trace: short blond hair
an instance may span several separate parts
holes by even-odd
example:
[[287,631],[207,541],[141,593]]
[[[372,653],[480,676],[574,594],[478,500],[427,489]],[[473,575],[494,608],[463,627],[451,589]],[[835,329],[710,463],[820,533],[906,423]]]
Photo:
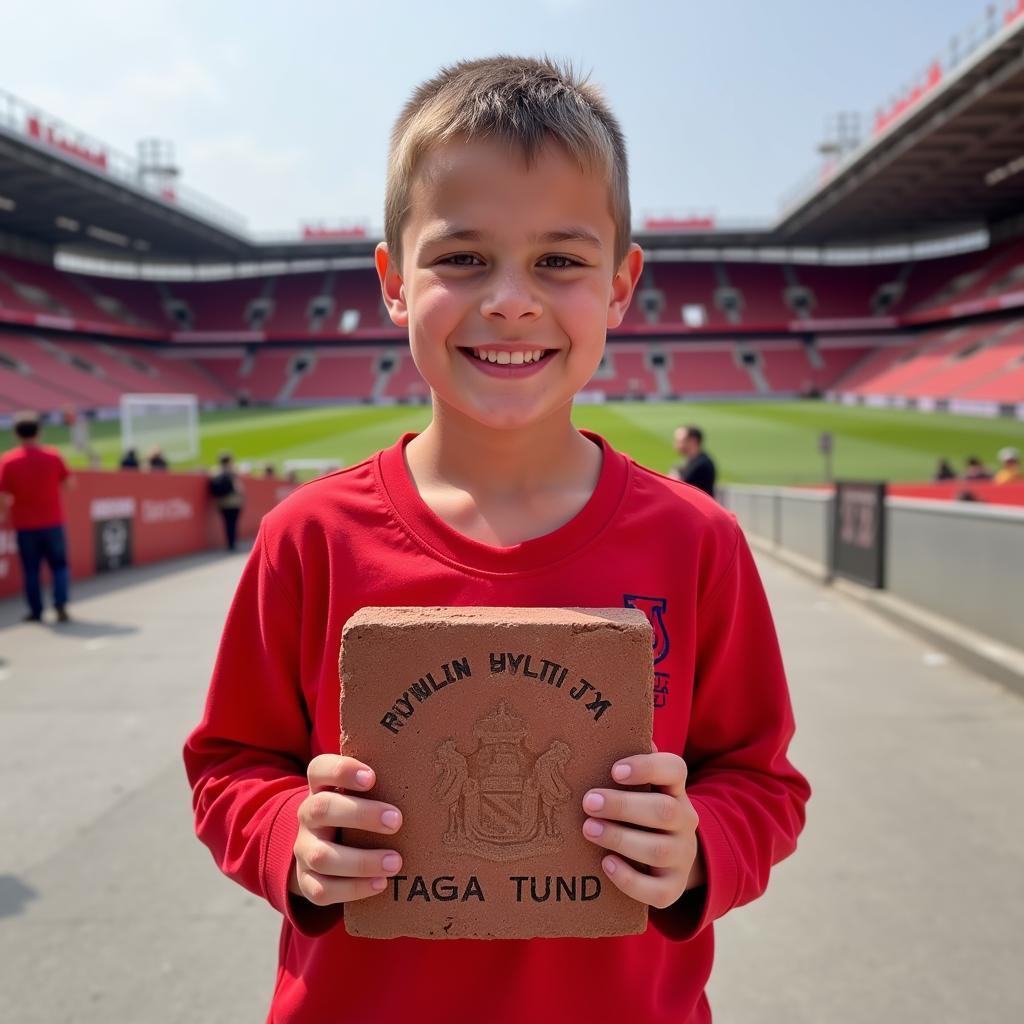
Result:
[[616,230],[615,263],[617,267],[630,246],[631,224],[626,146],[622,130],[598,87],[576,73],[568,63],[563,68],[551,60],[502,56],[461,62],[448,67],[416,89],[395,123],[391,137],[385,198],[385,239],[394,259],[401,261],[401,231],[410,206],[410,195],[416,171],[426,153],[452,140],[499,140],[522,152],[528,166],[545,145],[555,142],[585,171],[600,173],[608,180],[610,207]]

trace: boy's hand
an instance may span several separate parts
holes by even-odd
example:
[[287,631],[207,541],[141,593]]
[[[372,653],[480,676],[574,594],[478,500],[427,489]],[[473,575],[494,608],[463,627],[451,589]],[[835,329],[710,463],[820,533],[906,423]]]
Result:
[[[698,818],[685,793],[686,765],[678,755],[656,752],[620,759],[612,768],[611,777],[618,783],[631,786],[652,785],[656,791],[635,793],[614,789],[592,789],[583,798],[583,808],[590,816],[583,825],[583,835],[595,844],[623,855],[603,857],[602,863],[605,873],[621,891],[640,902],[659,908],[669,907],[688,889],[704,884],[705,874],[696,835]],[[650,867],[650,874],[639,871],[624,858]]]
[[293,849],[294,859],[289,880],[289,891],[318,906],[347,902],[378,894],[385,889],[388,877],[398,872],[402,865],[401,856],[392,850],[364,849],[345,846],[335,842],[337,828],[352,828],[389,835],[395,834],[402,825],[401,812],[394,806],[350,794],[370,789],[375,783],[375,773],[366,765],[349,757],[325,754],[317,756],[310,763],[307,774],[310,792],[298,808],[299,830]]

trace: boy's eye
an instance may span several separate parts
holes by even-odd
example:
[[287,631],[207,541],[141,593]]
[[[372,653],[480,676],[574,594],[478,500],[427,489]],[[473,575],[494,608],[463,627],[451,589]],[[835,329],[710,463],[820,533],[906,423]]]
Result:
[[456,266],[465,267],[474,266],[482,262],[478,257],[470,253],[459,253],[443,258],[440,262]]
[[579,262],[564,255],[549,255],[542,258],[540,264],[552,269],[564,269],[576,266],[580,266]]

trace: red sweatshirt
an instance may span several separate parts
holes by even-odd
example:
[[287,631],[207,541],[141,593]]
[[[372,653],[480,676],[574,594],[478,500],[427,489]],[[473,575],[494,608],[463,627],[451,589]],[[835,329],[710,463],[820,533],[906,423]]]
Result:
[[[435,515],[418,495],[403,462],[409,435],[365,462],[302,486],[265,517],[229,612],[203,718],[184,748],[199,834],[223,871],[284,914],[278,974],[269,1021],[308,1024],[386,1022],[532,1024],[578,1020],[619,1024],[695,1024],[711,1020],[704,989],[713,961],[712,921],[763,893],[771,866],[793,851],[810,789],[785,756],[794,724],[774,627],[755,564],[733,516],[697,489],[647,470],[588,433],[604,452],[596,491],[577,516],[554,532],[505,549],[464,538]],[[477,941],[355,938],[345,932],[342,906],[319,908],[287,893],[287,884],[308,762],[319,753],[340,753],[338,656],[342,626],[357,609],[364,606],[636,606],[649,616],[655,634],[654,740],[660,750],[678,752],[689,765],[687,793],[696,810],[709,882],[664,910],[652,910],[646,934],[618,938]]]

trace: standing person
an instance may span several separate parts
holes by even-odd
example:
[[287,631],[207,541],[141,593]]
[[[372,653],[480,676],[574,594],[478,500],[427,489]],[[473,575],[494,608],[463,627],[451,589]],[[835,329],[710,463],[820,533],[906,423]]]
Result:
[[1020,457],[1019,450],[1014,447],[1005,447],[999,450],[997,456],[1000,466],[994,477],[994,483],[998,485],[1021,482],[1024,478],[1021,473],[1020,466]]
[[209,488],[218,505],[224,526],[227,550],[232,551],[236,550],[237,527],[244,503],[244,487],[240,475],[235,471],[232,455],[224,452],[219,459],[219,469],[211,478]]
[[[305,484],[266,515],[229,612],[201,721],[184,746],[198,833],[225,873],[272,904],[284,917],[270,1019],[298,1023],[587,1021],[593,1024],[705,1024],[711,1016],[704,990],[713,960],[713,921],[764,891],[771,865],[794,851],[810,789],[786,756],[794,725],[780,653],[758,571],[735,518],[702,493],[645,469],[571,421],[572,401],[600,365],[608,328],[620,325],[642,271],[642,251],[631,242],[625,146],[621,130],[597,88],[548,60],[501,57],[455,64],[416,90],[393,131],[386,191],[385,237],[374,257],[392,323],[408,330],[412,357],[431,389],[432,422],[364,462]],[[606,939],[552,938],[539,941],[373,941],[347,934],[343,908],[352,900],[384,898],[403,861],[386,840],[402,828],[403,808],[374,798],[375,770],[340,750],[338,653],[343,625],[359,607],[380,605],[645,606],[656,627],[661,691],[655,705],[653,742],[601,768],[607,785],[576,796],[560,825],[588,838],[602,883],[652,908],[645,933]],[[379,835],[379,849],[346,846],[348,828]],[[379,697],[388,703],[397,684],[382,662]]]
[[165,471],[169,469],[169,464],[165,455],[159,446],[155,446],[150,451],[147,458],[147,467],[149,471]]
[[68,468],[58,450],[39,444],[40,424],[38,414],[23,411],[14,417],[14,431],[20,445],[0,456],[0,491],[10,496],[12,524],[16,532],[28,611],[25,621],[40,622],[43,616],[43,601],[40,579],[42,563],[47,562],[52,576],[54,605],[58,622],[68,622],[69,578],[61,494],[61,486],[70,476]]
[[991,479],[991,475],[982,460],[977,456],[972,455],[966,459],[965,466],[964,479],[969,480],[987,480]]
[[72,406],[67,406],[64,411],[63,416],[64,424],[68,427],[70,440],[74,450],[85,457],[91,466],[95,453],[90,442],[90,428],[88,414],[84,411],[79,412]]
[[673,469],[669,475],[697,487],[713,498],[716,478],[716,467],[714,461],[703,449],[703,432],[699,427],[692,425],[677,428],[674,436],[675,450],[687,460]]

